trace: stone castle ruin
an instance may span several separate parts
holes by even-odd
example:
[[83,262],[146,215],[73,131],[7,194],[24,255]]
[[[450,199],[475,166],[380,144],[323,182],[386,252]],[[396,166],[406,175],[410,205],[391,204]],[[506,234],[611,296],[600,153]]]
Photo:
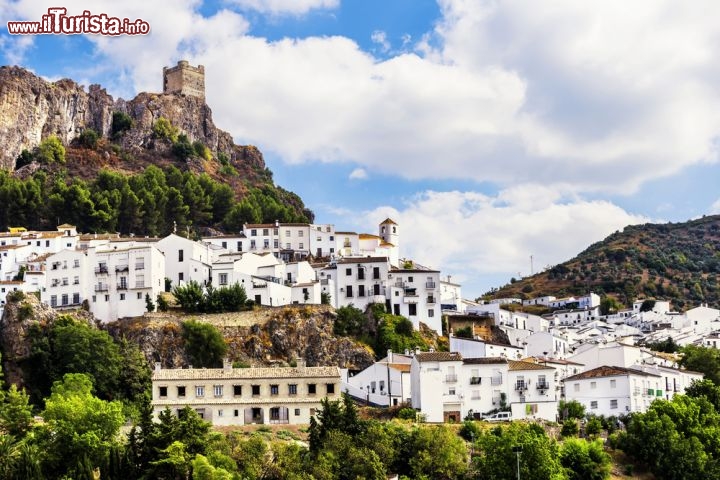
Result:
[[176,67],[163,67],[163,93],[168,94],[178,94],[196,97],[205,100],[205,86],[204,65],[199,65],[196,67],[191,66],[187,61],[183,60],[178,62]]

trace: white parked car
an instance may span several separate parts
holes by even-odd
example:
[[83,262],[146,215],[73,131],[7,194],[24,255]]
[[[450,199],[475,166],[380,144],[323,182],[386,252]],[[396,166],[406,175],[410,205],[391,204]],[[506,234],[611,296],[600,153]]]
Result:
[[511,421],[512,420],[512,416],[511,412],[498,412],[487,417],[485,417],[485,420],[489,422]]

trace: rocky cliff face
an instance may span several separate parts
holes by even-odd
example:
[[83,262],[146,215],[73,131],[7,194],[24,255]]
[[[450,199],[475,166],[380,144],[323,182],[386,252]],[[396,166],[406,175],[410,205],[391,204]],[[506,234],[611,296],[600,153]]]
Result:
[[[44,326],[53,323],[61,313],[41,303],[35,295],[23,295],[17,300],[9,298],[4,308],[3,314],[0,320],[0,351],[2,351],[2,364],[5,382],[25,386],[21,364],[30,356],[30,340],[27,336],[32,325],[37,324]],[[76,317],[94,325],[94,320],[89,312],[77,312]]]
[[231,162],[243,162],[259,169],[265,168],[262,156],[255,147],[235,145],[230,134],[218,129],[213,122],[211,109],[201,99],[179,95],[141,93],[131,100],[113,99],[100,85],[91,85],[88,92],[80,85],[69,79],[49,82],[20,67],[0,67],[0,136],[3,140],[3,148],[0,152],[0,168],[14,169],[16,159],[23,149],[31,150],[39,145],[42,139],[54,134],[67,146],[84,130],[90,128],[107,137],[111,132],[113,111],[127,113],[133,120],[133,128],[116,141],[128,152],[137,152],[147,149],[152,141],[152,125],[159,117],[165,117],[192,141],[199,140],[215,153],[223,152]]
[[[249,319],[243,315],[209,315],[195,318],[199,321],[211,323],[221,331],[229,347],[229,355],[232,360],[256,366],[268,366],[288,363],[297,358],[304,358],[309,366],[337,365],[342,368],[363,369],[374,362],[371,352],[366,348],[345,337],[334,337],[333,332],[334,310],[324,307],[308,307],[268,309]],[[138,344],[148,359],[153,362],[160,362],[164,368],[188,367],[188,361],[183,348],[181,318],[170,316],[153,315],[148,317],[118,321],[107,326],[110,333],[117,338],[123,337]]]

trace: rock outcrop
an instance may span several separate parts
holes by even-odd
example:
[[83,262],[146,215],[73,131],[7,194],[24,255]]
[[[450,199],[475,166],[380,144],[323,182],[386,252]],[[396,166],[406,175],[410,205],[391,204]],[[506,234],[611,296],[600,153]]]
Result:
[[91,85],[87,91],[80,85],[69,79],[49,82],[20,67],[0,67],[0,136],[3,140],[3,149],[0,153],[0,167],[14,170],[17,156],[25,149],[30,151],[39,145],[44,138],[55,134],[65,145],[69,145],[86,129],[92,129],[105,137],[111,137],[113,112],[127,113],[133,119],[133,128],[115,140],[125,151],[136,152],[152,148],[152,125],[159,117],[165,117],[192,141],[200,141],[215,153],[223,152],[232,163],[245,164],[257,169],[264,169],[265,165],[261,154],[256,147],[235,145],[231,135],[217,128],[213,122],[211,109],[198,97],[170,94],[141,93],[131,100],[114,99],[100,85]]
[[[346,337],[335,337],[333,333],[334,310],[320,306],[304,306],[263,309],[263,315],[244,314],[232,315],[208,315],[194,318],[199,321],[210,323],[217,327],[223,335],[229,347],[229,357],[233,360],[256,366],[266,366],[286,364],[297,358],[304,358],[309,366],[337,365],[343,368],[362,369],[372,364],[373,358],[371,351]],[[139,345],[146,357],[152,362],[160,362],[164,368],[187,367],[189,363],[185,355],[181,336],[183,319],[170,315],[152,315],[147,317],[117,321],[107,326],[110,333],[117,338],[123,337]]]
[[[180,368],[189,366],[182,337],[182,321],[191,318],[213,324],[220,330],[229,346],[229,358],[251,366],[272,366],[289,364],[297,358],[305,359],[308,366],[325,366],[336,365],[342,368],[362,369],[374,363],[371,350],[345,337],[334,337],[333,332],[334,310],[323,306],[305,306],[268,309],[242,314],[210,315],[195,317],[168,315],[162,314],[123,320],[100,326],[117,339],[124,338],[138,345],[150,364],[160,362],[164,368]],[[22,295],[21,299],[8,301],[0,322],[0,348],[3,353],[2,363],[6,382],[21,386],[25,385],[22,364],[30,355],[31,341],[28,334],[33,325],[45,327],[51,324],[63,313],[41,304],[34,295]],[[90,314],[82,310],[69,313],[95,327],[95,323]]]
[[[33,325],[46,326],[53,323],[62,313],[55,310],[41,303],[35,295],[18,292],[12,292],[9,297],[0,320],[0,349],[3,355],[2,362],[5,382],[21,386],[25,385],[23,374],[21,367],[22,363],[29,357],[31,350],[31,341],[28,334]],[[74,316],[85,321],[91,325],[95,325],[92,315],[84,311],[73,312]]]

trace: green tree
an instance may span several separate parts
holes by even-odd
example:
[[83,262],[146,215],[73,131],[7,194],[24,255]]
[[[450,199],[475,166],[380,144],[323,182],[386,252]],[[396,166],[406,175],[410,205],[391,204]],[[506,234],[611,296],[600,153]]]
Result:
[[183,310],[189,313],[201,311],[203,307],[204,295],[203,287],[198,282],[191,280],[185,284],[174,287],[172,291],[174,297]]
[[182,336],[185,342],[185,351],[189,359],[193,366],[203,368],[210,368],[220,366],[227,352],[227,345],[221,333],[212,325],[191,320],[187,320],[182,325]]
[[60,139],[56,135],[51,135],[43,140],[39,145],[36,157],[39,161],[49,164],[57,163],[61,164],[65,164],[65,149]]
[[363,311],[351,305],[341,307],[336,310],[336,317],[333,326],[334,335],[345,336],[356,336],[360,334],[366,322],[366,318]]
[[88,460],[93,467],[99,467],[104,464],[111,447],[116,443],[118,431],[124,420],[121,403],[116,401],[108,402],[95,397],[92,393],[92,382],[89,376],[82,374],[66,374],[61,381],[55,382],[50,397],[46,399],[46,405],[42,415],[45,421],[40,436],[40,442],[47,454],[44,471],[49,478],[56,478],[66,472],[72,475],[83,469],[80,467]]
[[521,478],[528,480],[564,479],[564,470],[559,461],[557,444],[546,435],[542,427],[532,424],[523,424],[515,422],[507,426],[499,426],[483,434],[475,443],[481,454],[473,458],[473,468],[481,478],[494,479],[508,479],[515,478],[517,457],[512,448],[522,445],[522,451],[520,455],[520,468]]
[[113,112],[112,121],[111,131],[113,136],[116,137],[120,136],[123,133],[131,129],[133,124],[132,118],[124,112],[115,111]]
[[680,350],[682,356],[678,362],[680,366],[690,370],[700,372],[704,374],[705,378],[720,386],[720,351],[716,349],[692,345],[687,345]]
[[558,407],[558,414],[560,418],[567,419],[582,419],[585,415],[585,406],[581,403],[579,401],[573,400],[570,401],[560,400]]
[[625,432],[621,432],[618,438],[618,446],[624,451],[638,460],[648,465],[653,473],[660,478],[671,480],[717,478],[720,473],[720,468],[714,459],[718,451],[717,442],[720,419],[714,407],[704,398],[694,398],[683,395],[677,395],[670,401],[654,401],[645,413],[632,413]]
[[107,333],[92,327],[65,314],[43,329],[39,324],[32,327],[30,331],[31,345],[31,354],[25,366],[28,390],[34,403],[39,404],[42,399],[50,393],[50,388],[54,382],[61,379],[68,373],[86,373],[92,378],[97,392],[102,398],[109,399],[118,398],[118,379],[122,366],[122,359],[118,347]]
[[147,312],[154,312],[155,310],[155,305],[152,299],[149,294],[150,293],[146,293],[145,297],[146,309]]
[[152,127],[153,133],[156,138],[165,139],[169,140],[174,143],[178,141],[178,131],[177,127],[173,126],[171,122],[165,117],[159,117],[155,122]]
[[321,295],[321,304],[324,305],[330,305],[331,303],[331,294],[328,292],[322,292]]
[[213,466],[206,457],[200,454],[197,454],[191,463],[192,471],[192,480],[232,480],[233,476],[225,469]]
[[571,438],[565,440],[560,449],[560,463],[565,469],[569,480],[603,480],[609,478],[612,464],[610,456],[604,451],[602,443],[600,439],[590,442],[580,439]]
[[462,479],[467,469],[467,449],[463,440],[456,435],[451,428],[444,426],[429,427],[414,429],[410,437],[410,444],[409,449],[411,453],[408,463],[413,477],[418,478],[447,479]]
[[623,306],[615,297],[607,296],[603,296],[600,302],[600,315],[608,315],[616,312],[620,310]]
[[83,146],[90,149],[95,149],[98,143],[99,137],[98,133],[92,129],[88,128],[84,129],[78,138],[79,143]]
[[6,395],[4,402],[0,402],[0,431],[4,431],[9,435],[19,438],[23,438],[30,429],[33,421],[32,408],[29,404],[29,396],[22,390],[18,390],[17,386],[12,384]]

